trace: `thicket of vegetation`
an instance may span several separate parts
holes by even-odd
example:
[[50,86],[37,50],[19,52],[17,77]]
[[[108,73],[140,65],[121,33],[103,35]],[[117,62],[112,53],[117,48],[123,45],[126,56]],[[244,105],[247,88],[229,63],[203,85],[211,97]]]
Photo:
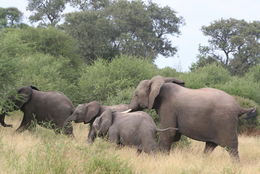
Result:
[[[148,79],[156,75],[176,77],[185,81],[187,87],[197,89],[195,88],[211,87],[221,89],[236,97],[239,103],[246,108],[256,106],[260,114],[260,47],[259,40],[260,22],[256,21],[249,23],[243,20],[227,19],[222,19],[202,28],[202,32],[209,37],[209,46],[200,46],[199,50],[198,61],[192,65],[191,72],[178,72],[174,69],[169,67],[161,69],[157,68],[152,61],[160,54],[166,56],[173,56],[177,51],[175,46],[170,42],[166,36],[180,34],[179,26],[183,24],[183,17],[178,17],[173,9],[166,7],[160,7],[156,4],[151,2],[106,0],[99,1],[89,0],[74,0],[66,1],[62,0],[44,1],[44,5],[40,6],[41,1],[29,0],[28,10],[35,13],[29,18],[33,22],[39,23],[37,28],[22,23],[22,13],[16,8],[0,8],[0,112],[9,94],[18,87],[26,85],[33,85],[44,91],[53,90],[62,92],[72,100],[75,106],[80,103],[85,103],[95,100],[107,105],[129,103],[135,88],[141,80]],[[94,146],[92,150],[84,152],[82,156],[77,158],[82,162],[86,158],[91,158],[79,171],[87,171],[97,173],[133,173],[126,164],[113,155],[106,157],[101,149]],[[15,153],[8,154],[12,149],[4,144],[4,137],[0,137],[1,154],[10,160],[19,158],[15,165],[7,160],[4,165],[13,165],[9,168],[21,169],[22,173],[35,173],[35,166],[42,166],[37,173],[61,173],[72,172],[66,167],[78,165],[66,159],[56,166],[51,166],[51,172],[46,170],[50,163],[41,163],[45,160],[35,160],[34,156],[39,149],[33,149],[27,154],[29,165],[24,166],[20,163],[23,159]],[[39,148],[45,149],[42,154],[37,154],[39,158],[47,158],[47,162],[60,159],[69,154],[65,153],[70,147],[50,142],[46,143],[44,139]],[[240,130],[259,127],[260,122],[257,118],[250,120],[240,120]],[[67,2],[78,8],[78,12],[73,12],[65,15],[64,23],[59,23]],[[154,111],[148,111],[157,122],[158,118]],[[47,143],[60,150],[54,153]],[[82,149],[82,146],[70,144],[74,149]],[[90,155],[93,153],[97,154],[93,159]],[[183,141],[185,146],[191,142]],[[76,152],[81,153],[85,148]],[[46,157],[46,153],[53,155]],[[47,132],[44,136],[50,136]],[[62,144],[65,140],[61,139]]]

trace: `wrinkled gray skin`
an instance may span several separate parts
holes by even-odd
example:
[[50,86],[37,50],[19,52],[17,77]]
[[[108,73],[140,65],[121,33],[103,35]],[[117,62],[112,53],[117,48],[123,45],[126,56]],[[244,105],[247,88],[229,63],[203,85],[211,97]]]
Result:
[[83,104],[79,104],[69,118],[65,121],[64,126],[65,126],[72,121],[76,122],[74,123],[79,123],[90,124],[90,128],[88,136],[88,143],[92,143],[96,136],[96,131],[94,130],[92,125],[96,117],[100,116],[106,109],[111,109],[114,113],[114,111],[118,111],[119,112],[127,110],[129,107],[128,105],[124,104],[115,105],[111,106],[104,106],[99,103],[96,101],[91,101],[93,102]]
[[108,135],[108,140],[118,145],[122,145],[133,146],[137,147],[137,152],[140,153],[143,151],[147,153],[153,152],[157,151],[158,146],[156,142],[156,131],[168,131],[175,128],[170,128],[162,130],[163,129],[157,129],[155,124],[153,120],[147,113],[140,111],[130,113],[112,112],[109,108],[100,115],[102,116],[97,117],[93,123],[93,127],[97,135],[103,137]]
[[[14,101],[15,105],[14,110],[20,109],[24,114],[23,119],[20,125],[16,131],[21,132],[27,129],[30,129],[37,125],[31,123],[34,120],[36,120],[38,124],[45,127],[54,129],[56,133],[60,133],[63,127],[64,121],[74,112],[74,107],[72,103],[69,98],[62,93],[53,91],[47,92],[40,91],[35,87],[31,86],[27,86],[19,89],[17,91],[20,96],[20,99]],[[70,135],[74,134],[73,133],[73,129],[71,125],[65,129],[63,133]],[[4,122],[4,117],[7,112],[1,113],[2,125]],[[9,113],[12,110],[8,110]]]
[[140,82],[135,91],[131,102],[129,108],[134,111],[144,109],[144,108],[155,109],[160,118],[160,124],[162,128],[171,127],[176,127],[180,130],[161,133],[159,138],[160,140],[159,145],[161,150],[167,151],[169,152],[173,142],[179,140],[182,134],[193,139],[206,142],[204,151],[205,153],[213,151],[216,146],[226,147],[231,156],[239,160],[238,147],[237,127],[238,117],[243,114],[255,112],[255,108],[245,109],[240,107],[233,97],[220,90],[211,88],[191,89],[183,87],[184,82],[173,78],[165,78],[160,76],[156,76],[149,80],[144,80]]

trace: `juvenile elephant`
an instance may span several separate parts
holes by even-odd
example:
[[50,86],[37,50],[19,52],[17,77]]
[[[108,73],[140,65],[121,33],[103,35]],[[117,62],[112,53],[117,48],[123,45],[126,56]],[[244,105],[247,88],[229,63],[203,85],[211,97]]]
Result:
[[96,117],[100,116],[106,109],[110,109],[113,111],[118,111],[118,112],[127,110],[129,107],[128,105],[124,104],[122,104],[110,106],[101,105],[100,103],[96,101],[91,101],[93,102],[83,104],[79,104],[75,109],[73,113],[72,113],[70,117],[68,117],[64,124],[65,127],[67,127],[67,124],[73,121],[76,123],[83,123],[85,124],[90,123],[90,129],[88,135],[88,143],[92,143],[95,137],[96,137],[96,133],[92,125]]
[[219,145],[226,148],[231,155],[237,159],[239,159],[238,148],[238,144],[237,127],[238,117],[245,113],[256,113],[255,108],[244,109],[240,107],[233,97],[221,90],[211,88],[191,89],[183,87],[184,82],[173,78],[167,78],[160,76],[156,76],[149,80],[144,80],[140,82],[135,91],[129,107],[133,111],[144,109],[144,108],[155,109],[160,118],[160,123],[162,128],[171,127],[176,127],[180,130],[161,133],[159,138],[160,140],[159,145],[162,150],[169,151],[172,143],[179,140],[182,134],[196,140],[206,142],[204,152],[212,152],[216,146]]
[[[39,125],[50,128],[54,129],[58,134],[63,127],[64,121],[74,112],[74,107],[72,103],[69,98],[62,93],[53,91],[47,92],[39,91],[36,87],[32,86],[25,86],[27,87],[22,87],[17,90],[19,97],[18,99],[12,99],[15,105],[12,109],[3,109],[3,111],[0,115],[1,124],[5,126],[4,119],[5,115],[9,112],[20,109],[24,114],[23,119],[19,127],[16,131],[21,132],[29,128],[31,128],[36,125],[31,123],[35,119]],[[73,129],[71,125],[64,130],[64,134],[73,134]],[[6,125],[9,126],[11,125]]]
[[102,116],[97,117],[93,123],[93,127],[97,134],[99,136],[103,137],[108,135],[108,140],[119,145],[136,146],[139,153],[143,151],[147,153],[154,152],[156,151],[158,146],[156,140],[156,132],[159,131],[176,130],[176,128],[158,129],[155,124],[152,118],[146,113],[141,111],[129,113],[113,112],[109,108],[100,115]]

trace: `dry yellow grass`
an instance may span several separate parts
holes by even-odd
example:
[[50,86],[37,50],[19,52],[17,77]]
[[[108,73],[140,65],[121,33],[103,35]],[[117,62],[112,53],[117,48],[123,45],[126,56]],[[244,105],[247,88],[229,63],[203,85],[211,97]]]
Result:
[[[75,138],[72,139],[62,135],[55,135],[53,131],[38,127],[35,132],[26,131],[18,135],[13,131],[20,125],[21,117],[19,112],[12,117],[7,117],[6,122],[13,124],[14,128],[6,128],[0,127],[0,142],[1,146],[0,165],[0,174],[41,173],[93,173],[91,172],[86,172],[92,157],[99,153],[100,150],[103,150],[105,155],[116,155],[120,160],[125,161],[133,172],[137,174],[220,174],[260,174],[260,137],[252,137],[240,136],[239,141],[240,163],[233,163],[227,152],[222,147],[218,147],[209,155],[203,155],[204,142],[193,141],[189,147],[181,149],[179,148],[173,149],[169,155],[162,154],[150,155],[145,154],[137,155],[136,149],[127,147],[118,149],[114,146],[99,139],[92,145],[86,144],[87,130],[88,126],[81,124],[74,124],[74,130]],[[104,173],[104,169],[100,170],[92,169],[97,173]],[[47,147],[49,143],[51,147]],[[41,162],[46,160],[46,163]],[[58,169],[54,167],[59,166]],[[109,173],[114,173],[110,171]]]

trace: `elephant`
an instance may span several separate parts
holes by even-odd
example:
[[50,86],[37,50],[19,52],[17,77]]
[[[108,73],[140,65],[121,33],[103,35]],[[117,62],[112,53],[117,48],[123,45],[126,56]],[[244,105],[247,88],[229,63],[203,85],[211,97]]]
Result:
[[121,145],[136,146],[138,150],[137,151],[139,154],[143,151],[147,153],[156,152],[158,148],[158,145],[156,139],[156,132],[161,132],[171,130],[178,130],[175,128],[158,129],[155,124],[153,120],[147,113],[140,111],[128,113],[114,112],[110,109],[106,109],[100,116],[95,119],[93,123],[93,127],[97,135],[104,138],[107,134],[110,142],[116,143],[117,145]]
[[[13,99],[16,97],[11,97],[15,105],[10,109],[3,109],[0,115],[1,124],[5,126],[4,119],[5,115],[9,112],[20,109],[24,114],[22,121],[20,125],[16,130],[18,132],[22,132],[26,130],[26,129],[30,129],[36,126],[36,124],[31,124],[34,120],[40,125],[44,127],[52,128],[57,133],[63,133],[69,135],[73,135],[73,131],[72,124],[63,130],[64,121],[73,113],[74,107],[72,103],[69,98],[64,95],[63,93],[54,91],[45,92],[41,91],[36,87],[32,86],[25,86],[18,89],[17,92],[19,98]],[[6,126],[11,126],[10,124]]]
[[126,112],[130,112],[145,109],[143,108],[154,109],[159,116],[161,128],[171,127],[175,127],[179,130],[160,133],[159,139],[159,146],[161,150],[169,153],[172,143],[180,140],[181,135],[184,135],[188,137],[199,141],[206,142],[204,153],[212,152],[218,145],[226,148],[230,155],[234,159],[239,159],[237,127],[238,117],[246,113],[256,115],[256,108],[242,108],[235,100],[232,96],[221,90],[211,88],[191,89],[184,87],[185,82],[169,77],[163,77],[158,75],[153,77],[151,80],[144,80],[139,83],[134,92],[129,108]]
[[75,123],[79,123],[90,124],[90,129],[88,134],[88,138],[87,142],[92,144],[96,136],[96,133],[92,125],[96,117],[100,116],[106,109],[110,109],[113,111],[123,111],[127,110],[129,106],[126,104],[122,104],[110,106],[101,105],[100,103],[96,101],[92,101],[92,102],[81,104],[78,105],[73,112],[70,117],[68,117],[64,123],[65,128],[69,122],[74,121]]

